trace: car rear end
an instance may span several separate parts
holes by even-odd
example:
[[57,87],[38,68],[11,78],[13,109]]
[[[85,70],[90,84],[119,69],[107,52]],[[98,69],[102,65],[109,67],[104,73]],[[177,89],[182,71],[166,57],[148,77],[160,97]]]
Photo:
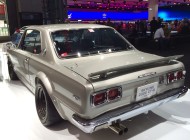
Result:
[[[74,107],[66,105],[62,108],[68,108],[66,113],[68,119],[76,126],[87,133],[91,133],[100,129],[109,127],[120,134],[126,130],[126,127],[121,125],[121,121],[128,119],[137,115],[148,111],[158,106],[182,96],[187,92],[187,88],[184,87],[185,71],[184,65],[176,60],[182,56],[162,57],[144,53],[137,50],[115,30],[109,27],[97,25],[75,25],[77,27],[71,27],[74,25],[69,25],[66,29],[52,30],[51,34],[52,42],[56,51],[56,53],[59,59],[59,65],[70,70],[75,75],[79,76],[89,84],[90,82],[90,90],[84,90],[73,93],[78,97],[75,99],[80,100],[79,110],[76,110]],[[82,87],[86,88],[85,82],[77,81]],[[76,80],[76,78],[71,79]]]
[[[140,114],[148,111],[165,103],[173,100],[178,98],[182,96],[186,93],[188,89],[184,85],[185,74],[186,72],[183,64],[175,59],[182,56],[173,56],[175,57],[161,58],[158,60],[151,61],[139,64],[108,70],[98,72],[89,74],[89,78],[94,88],[94,92],[90,94],[89,99],[88,97],[89,102],[87,110],[85,114],[74,114],[73,119],[77,126],[81,129],[87,133],[91,133],[98,130],[103,128],[112,127],[116,128],[115,124],[120,128],[121,121],[125,120]],[[122,126],[123,130],[126,128]]]

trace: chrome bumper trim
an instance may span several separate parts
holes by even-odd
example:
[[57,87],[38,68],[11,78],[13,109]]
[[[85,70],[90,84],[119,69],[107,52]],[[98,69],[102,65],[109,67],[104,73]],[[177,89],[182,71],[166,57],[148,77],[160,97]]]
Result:
[[130,118],[138,115],[153,109],[161,105],[176,99],[184,95],[185,95],[188,90],[188,88],[186,87],[180,87],[182,88],[173,89],[166,92],[160,95],[158,95],[150,99],[136,103],[110,111],[95,118],[91,119],[84,119],[75,114],[72,117],[75,126],[76,126],[80,129],[86,133],[91,133],[97,130],[104,128],[106,128],[114,122],[123,121]]

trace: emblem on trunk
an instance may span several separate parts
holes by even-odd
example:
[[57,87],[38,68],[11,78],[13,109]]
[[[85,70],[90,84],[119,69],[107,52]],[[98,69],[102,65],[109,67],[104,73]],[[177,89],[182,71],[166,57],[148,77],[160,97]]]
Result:
[[149,72],[151,73],[146,73],[139,76],[137,77],[140,78],[141,78],[154,75],[157,73],[155,72]]

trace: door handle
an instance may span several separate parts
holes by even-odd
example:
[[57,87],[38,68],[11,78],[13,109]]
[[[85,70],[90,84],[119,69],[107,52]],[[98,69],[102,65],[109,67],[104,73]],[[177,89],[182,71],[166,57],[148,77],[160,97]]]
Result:
[[25,58],[25,60],[23,61],[28,62],[29,58]]

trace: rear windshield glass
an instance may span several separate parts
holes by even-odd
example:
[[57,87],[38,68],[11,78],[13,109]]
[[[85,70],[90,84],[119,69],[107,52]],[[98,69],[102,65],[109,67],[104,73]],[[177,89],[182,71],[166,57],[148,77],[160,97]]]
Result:
[[112,53],[120,51],[125,51],[131,49],[132,49],[129,43],[125,40],[114,30],[110,28],[99,28],[97,29],[88,29],[68,30],[61,30],[53,32],[51,34],[55,49],[58,55],[63,58],[68,57],[78,57],[83,56],[94,55],[102,53]]

